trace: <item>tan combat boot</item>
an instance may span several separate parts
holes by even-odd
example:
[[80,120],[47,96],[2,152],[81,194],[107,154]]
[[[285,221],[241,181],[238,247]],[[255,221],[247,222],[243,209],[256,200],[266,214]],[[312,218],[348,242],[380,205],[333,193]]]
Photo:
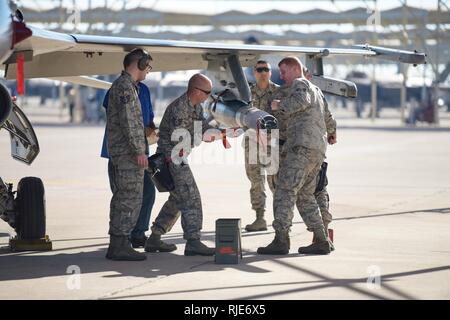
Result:
[[161,235],[153,233],[152,233],[150,237],[147,240],[145,244],[145,249],[143,249],[147,252],[158,252],[156,251],[163,252],[171,252],[176,250],[177,248],[175,244],[171,244],[163,242],[161,239]]
[[298,251],[301,254],[319,254],[323,255],[328,254],[332,251],[330,242],[327,237],[323,226],[314,229],[314,235],[316,242],[315,242],[308,246],[299,248]]
[[290,245],[290,240],[289,235],[287,231],[283,232],[279,232],[277,231],[274,239],[268,246],[264,247],[259,247],[257,250],[257,254],[262,254],[285,255],[289,253]]
[[110,242],[106,256],[107,259],[121,261],[139,261],[146,260],[146,255],[134,250],[131,246],[130,241],[127,236],[118,236],[110,235]]
[[256,220],[251,224],[246,225],[245,229],[247,232],[266,231],[267,229],[267,224],[264,218],[264,210],[257,210],[256,213]]
[[[327,238],[329,238],[328,229],[328,224],[324,222],[323,225],[324,223],[324,230]],[[313,236],[312,243],[314,243],[318,242],[318,240],[316,236],[316,233],[313,233]]]
[[[324,228],[326,235],[327,239],[329,240],[331,252],[335,250],[334,245],[329,233],[332,229],[328,229],[328,223],[324,223]],[[318,241],[316,235],[317,234],[313,234],[313,238],[312,243],[317,243]]]
[[202,243],[199,239],[188,239],[185,248],[184,256],[189,256],[199,255],[203,256],[213,256],[215,253],[215,248],[211,248]]

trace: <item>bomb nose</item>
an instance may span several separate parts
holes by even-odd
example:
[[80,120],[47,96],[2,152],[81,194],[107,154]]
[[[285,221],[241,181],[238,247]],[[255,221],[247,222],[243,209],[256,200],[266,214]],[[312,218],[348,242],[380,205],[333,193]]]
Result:
[[260,119],[260,128],[263,129],[271,130],[273,129],[277,129],[278,127],[277,119],[273,116],[271,115],[267,115]]

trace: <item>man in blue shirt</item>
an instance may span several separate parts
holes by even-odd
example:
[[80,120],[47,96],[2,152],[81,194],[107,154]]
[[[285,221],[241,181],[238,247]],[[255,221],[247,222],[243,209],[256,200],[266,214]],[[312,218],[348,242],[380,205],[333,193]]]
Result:
[[[148,231],[151,212],[155,199],[155,188],[148,171],[144,170],[144,179],[143,200],[137,223],[131,233],[130,238],[133,248],[144,247],[147,238],[144,232]],[[146,146],[146,155],[149,156],[149,151],[147,138],[155,131],[155,125],[153,121],[154,117],[151,101],[150,91],[146,85],[141,82],[138,83],[139,91],[139,98],[142,110],[143,119],[145,128]],[[101,154],[101,157],[109,159],[107,144],[106,129],[105,130]],[[103,106],[105,109],[108,107],[109,89],[103,101]],[[110,180],[111,178],[112,166],[111,159],[108,162],[108,173]]]

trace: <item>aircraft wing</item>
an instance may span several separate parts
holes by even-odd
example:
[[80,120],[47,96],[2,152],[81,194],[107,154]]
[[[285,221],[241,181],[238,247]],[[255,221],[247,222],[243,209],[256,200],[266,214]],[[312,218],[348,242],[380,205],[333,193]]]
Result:
[[124,55],[135,47],[145,48],[153,57],[153,71],[168,71],[202,69],[207,69],[209,61],[221,56],[235,55],[239,57],[240,64],[244,67],[254,65],[260,55],[267,54],[296,55],[305,54],[310,57],[325,57],[331,55],[357,55],[384,59],[406,63],[417,64],[425,64],[425,54],[377,47],[364,46],[349,48],[331,48],[309,47],[253,45],[161,40],[72,34],[66,34],[29,27],[32,32],[32,36],[17,44],[11,57],[6,61],[5,75],[7,79],[16,79],[16,69],[15,65],[18,52],[23,52],[25,59],[25,78],[42,78],[71,77],[97,75],[118,74],[123,69],[122,64]]
[[107,81],[100,80],[93,77],[83,76],[70,76],[68,77],[51,77],[47,79],[49,79],[62,81],[85,86],[98,89],[102,89],[107,90],[111,87],[112,83]]

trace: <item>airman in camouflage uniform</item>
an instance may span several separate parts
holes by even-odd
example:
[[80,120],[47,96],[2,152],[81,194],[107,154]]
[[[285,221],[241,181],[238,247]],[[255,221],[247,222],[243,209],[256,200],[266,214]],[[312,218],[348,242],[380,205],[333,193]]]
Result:
[[[264,218],[266,197],[265,190],[265,184],[264,165],[260,162],[258,149],[259,145],[257,141],[255,129],[248,129],[243,141],[245,152],[245,166],[246,174],[251,183],[250,194],[252,209],[256,211],[256,219],[253,223],[246,226],[245,229],[250,232],[267,230],[267,225]],[[272,114],[273,113],[270,107],[270,102],[272,99],[272,94],[276,91],[279,86],[270,81],[271,73],[270,65],[267,61],[259,60],[254,67],[254,74],[257,82],[251,86],[252,100],[252,106]],[[257,153],[250,158],[250,151]],[[250,144],[257,147],[255,148],[250,148]],[[266,152],[270,153],[269,145]],[[255,163],[250,159],[257,159]],[[267,175],[268,182],[270,176]]]
[[147,157],[145,153],[146,146],[143,120],[140,102],[138,96],[138,82],[144,80],[146,75],[151,69],[150,62],[152,57],[142,49],[135,49],[125,56],[124,63],[124,69],[119,78],[114,81],[109,92],[109,100],[107,112],[107,146],[112,165],[110,176],[111,189],[113,193],[110,206],[110,224],[109,233],[111,238],[106,258],[114,260],[145,260],[147,256],[132,249],[129,236],[137,221],[142,203],[144,170],[148,166]]
[[[332,222],[332,216],[329,210],[329,195],[326,186],[328,185],[328,181],[326,175],[323,189],[318,188],[320,173],[320,171],[316,179],[316,189],[314,193],[315,198],[318,203],[326,233],[328,229],[328,225]],[[332,114],[329,110],[326,99],[324,97],[324,114],[328,140],[330,144],[335,144],[330,139],[336,139],[336,122]],[[287,119],[284,119],[282,115],[278,112],[277,116],[279,130],[280,144],[280,151],[286,140],[286,127]],[[286,96],[289,91],[289,86],[282,86],[273,94],[273,99],[280,100],[286,97]],[[269,186],[271,190],[275,190],[277,182],[277,175],[269,175],[268,180]],[[285,153],[280,153],[280,162],[282,158]],[[300,198],[297,202],[297,208],[299,208],[300,202]]]
[[281,151],[280,165],[274,199],[274,219],[273,226],[276,232],[275,239],[266,247],[257,248],[259,254],[288,254],[290,246],[289,233],[293,217],[293,209],[296,204],[307,227],[314,232],[317,242],[307,247],[299,247],[299,253],[322,254],[327,254],[332,250],[327,237],[314,194],[316,187],[316,179],[325,156],[327,143],[326,128],[324,113],[325,104],[322,92],[314,85],[302,77],[302,65],[295,56],[282,59],[279,64],[281,77],[289,88],[288,93],[282,100],[273,100],[271,109],[279,111],[283,118],[287,119],[286,126],[286,140]]
[[[175,100],[167,107],[160,124],[158,145],[156,153],[163,153],[169,161],[169,170],[174,181],[175,188],[172,192],[156,218],[151,229],[152,233],[147,241],[145,250],[150,252],[161,251],[171,251],[173,247],[161,241],[161,235],[169,231],[181,213],[181,220],[184,236],[187,241],[184,255],[214,255],[215,248],[209,248],[200,241],[203,214],[200,194],[190,167],[187,162],[187,158],[192,148],[202,141],[205,131],[214,128],[206,123],[201,105],[209,96],[212,86],[211,82],[205,75],[197,74],[190,79],[187,92]],[[185,146],[180,147],[180,136]],[[201,137],[195,136],[199,134],[203,135]]]

